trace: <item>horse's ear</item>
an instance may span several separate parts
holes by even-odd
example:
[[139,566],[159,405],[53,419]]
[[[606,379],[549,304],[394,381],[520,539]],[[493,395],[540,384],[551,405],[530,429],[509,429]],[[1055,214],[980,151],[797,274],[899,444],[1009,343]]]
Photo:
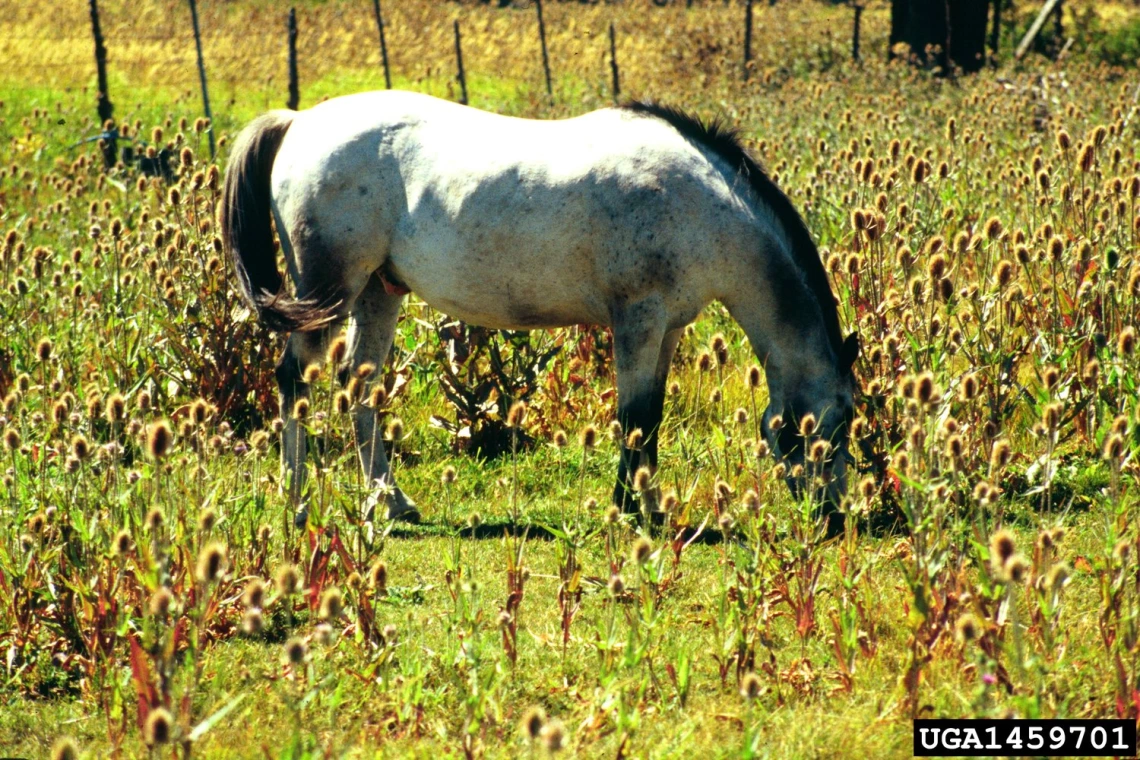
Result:
[[857,332],[852,332],[844,341],[841,348],[839,359],[839,366],[842,372],[847,372],[851,370],[858,356],[860,349],[860,342]]

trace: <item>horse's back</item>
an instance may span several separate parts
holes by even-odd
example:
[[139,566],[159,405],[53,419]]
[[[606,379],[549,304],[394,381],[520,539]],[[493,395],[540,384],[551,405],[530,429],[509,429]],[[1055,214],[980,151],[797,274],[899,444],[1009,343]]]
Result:
[[429,304],[461,318],[497,327],[546,327],[582,322],[606,322],[615,298],[629,298],[648,288],[678,288],[699,274],[699,248],[726,228],[719,216],[738,215],[721,169],[668,124],[617,109],[603,109],[570,119],[542,121],[497,115],[416,93],[383,91],[336,98],[299,114],[284,143],[273,176],[291,235],[318,237],[326,249],[335,237],[349,268],[372,271],[384,264]]

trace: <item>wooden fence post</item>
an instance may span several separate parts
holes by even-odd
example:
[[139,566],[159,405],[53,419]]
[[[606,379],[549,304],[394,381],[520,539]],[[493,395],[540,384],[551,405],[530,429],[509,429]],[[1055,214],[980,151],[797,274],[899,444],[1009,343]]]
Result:
[[750,65],[752,58],[752,51],[751,47],[752,39],[753,17],[753,0],[747,0],[746,4],[744,38],[744,61],[743,76],[746,81],[749,77],[750,73]]
[[[117,130],[113,122],[113,105],[109,97],[106,68],[107,52],[101,30],[97,0],[89,0],[89,8],[95,47],[95,53],[97,72],[97,112],[100,119],[100,130],[110,133],[110,136],[102,139],[100,143],[106,169],[113,167],[117,161]],[[110,120],[110,129],[105,128]]]
[[616,103],[620,95],[619,70],[616,54],[616,50],[615,29],[612,20],[609,26],[609,35],[611,59],[612,89],[614,103]]
[[993,0],[993,9],[994,13],[990,37],[991,59],[992,63],[996,66],[996,58],[999,51],[1000,41],[1002,0]]
[[542,0],[535,0],[536,5],[540,39],[546,86],[548,92],[548,96],[553,100],[551,74],[548,55],[544,22],[542,8]]
[[200,30],[196,6],[196,0],[189,0],[192,18],[194,36],[196,45],[198,69],[202,93],[205,117],[210,122],[207,130],[211,162],[216,158],[216,148],[212,115],[208,92],[206,75],[200,35]]
[[289,98],[286,106],[291,110],[296,110],[299,104],[299,91],[296,48],[297,32],[295,9],[291,8],[288,17],[288,40]]
[[457,59],[458,73],[457,77],[461,88],[461,97],[460,102],[466,106],[468,103],[468,95],[462,56],[460,31],[458,21],[454,21],[455,50]]
[[379,33],[380,44],[385,83],[387,90],[392,88],[391,82],[385,35],[383,18],[379,0],[373,0],[375,15]]

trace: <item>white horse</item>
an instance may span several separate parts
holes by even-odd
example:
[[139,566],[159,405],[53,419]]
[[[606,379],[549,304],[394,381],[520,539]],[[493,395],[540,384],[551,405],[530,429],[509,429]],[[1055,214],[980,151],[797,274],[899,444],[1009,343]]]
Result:
[[[857,335],[842,338],[836,305],[815,245],[800,215],[740,143],[735,132],[664,106],[636,103],[563,120],[537,121],[496,115],[420,94],[385,90],[336,98],[302,112],[274,111],[255,119],[237,138],[227,168],[220,227],[244,296],[266,326],[291,334],[277,371],[285,429],[282,454],[298,504],[305,455],[304,432],[290,416],[296,400],[308,393],[302,370],[323,358],[331,327],[349,320],[350,371],[368,362],[381,368],[390,350],[404,293],[412,291],[435,309],[475,325],[516,330],[593,323],[613,328],[620,425],[627,432],[640,428],[644,435],[640,449],[622,451],[614,501],[627,508],[632,502],[628,480],[642,463],[654,470],[667,376],[681,332],[710,301],[721,301],[742,327],[765,370],[770,401],[761,426],[775,455],[795,464],[805,459],[797,422],[809,412],[818,421],[813,435],[831,442],[825,468],[832,500],[843,492],[848,422],[852,416]],[[359,408],[354,417],[360,459],[368,483],[381,482],[391,518],[413,518],[416,507],[393,482],[371,410]],[[272,216],[297,296],[289,296],[274,255]],[[776,414],[788,422],[780,429],[770,424]]]

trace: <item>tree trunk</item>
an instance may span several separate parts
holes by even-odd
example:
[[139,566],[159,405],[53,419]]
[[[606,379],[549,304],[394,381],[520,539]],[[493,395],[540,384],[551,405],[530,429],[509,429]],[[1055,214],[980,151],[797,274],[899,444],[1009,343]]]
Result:
[[969,73],[981,69],[985,59],[985,32],[990,0],[892,0],[891,43],[904,42],[908,44],[912,55],[919,63],[931,67],[938,67],[947,74],[951,64]]

